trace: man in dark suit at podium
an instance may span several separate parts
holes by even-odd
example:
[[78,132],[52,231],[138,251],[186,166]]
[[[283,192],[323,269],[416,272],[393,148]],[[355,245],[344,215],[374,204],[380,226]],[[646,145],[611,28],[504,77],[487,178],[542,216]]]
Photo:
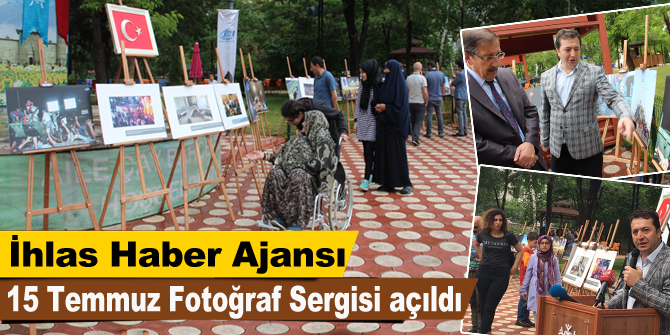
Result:
[[630,289],[624,289],[623,293],[615,296],[605,304],[606,308],[630,309],[635,308],[655,308],[661,315],[660,335],[670,335],[670,248],[661,241],[661,227],[657,213],[652,210],[638,210],[632,213],[630,222],[632,237],[635,245],[640,251],[635,270],[629,266],[624,267],[624,281]]

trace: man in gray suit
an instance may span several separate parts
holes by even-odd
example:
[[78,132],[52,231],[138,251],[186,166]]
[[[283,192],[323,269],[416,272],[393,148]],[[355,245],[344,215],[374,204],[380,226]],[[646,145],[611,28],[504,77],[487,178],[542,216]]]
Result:
[[622,309],[645,308],[655,308],[661,315],[660,335],[670,335],[670,249],[661,239],[662,232],[658,214],[652,210],[638,210],[632,213],[630,223],[633,242],[640,252],[635,269],[629,266],[624,267],[624,281],[630,289],[624,289],[622,293],[615,296],[605,304],[605,308]]
[[552,153],[551,167],[554,172],[602,177],[603,153],[603,145],[597,121],[596,107],[598,96],[602,97],[604,102],[614,111],[619,120],[618,126],[619,132],[629,139],[635,127],[630,107],[621,95],[617,93],[607,79],[602,68],[580,61],[581,39],[580,35],[575,29],[561,29],[556,36],[556,50],[560,60],[558,64],[541,75],[541,92],[542,106],[540,110],[540,123],[541,143],[543,150]]
[[470,97],[473,123],[479,164],[483,164],[540,170],[546,170],[547,166],[540,153],[539,138],[539,124],[537,108],[530,101],[515,75],[508,69],[499,69],[500,61],[505,55],[501,50],[498,36],[489,29],[484,28],[463,31],[462,35],[467,69],[467,80]]

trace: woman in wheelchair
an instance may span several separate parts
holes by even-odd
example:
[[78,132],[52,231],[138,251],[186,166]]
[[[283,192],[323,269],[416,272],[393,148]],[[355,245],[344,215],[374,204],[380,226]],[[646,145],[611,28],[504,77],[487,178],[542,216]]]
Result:
[[282,110],[282,115],[288,123],[295,126],[302,125],[302,131],[285,143],[276,153],[255,151],[247,156],[250,160],[258,160],[263,159],[276,165],[268,174],[264,187],[261,203],[263,211],[263,221],[268,222],[280,229],[295,230],[304,230],[308,225],[313,211],[315,195],[326,191],[335,171],[338,159],[334,149],[335,145],[329,133],[327,120],[321,112],[295,112]]

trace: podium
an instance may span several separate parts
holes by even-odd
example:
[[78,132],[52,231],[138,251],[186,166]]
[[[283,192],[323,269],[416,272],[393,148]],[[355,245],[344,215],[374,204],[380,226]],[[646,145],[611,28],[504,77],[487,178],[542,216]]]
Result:
[[538,302],[538,314],[536,322],[536,334],[566,334],[572,335],[588,334],[592,335],[611,334],[641,334],[658,335],[660,331],[660,315],[654,308],[634,309],[600,309],[593,306],[595,302],[595,296],[572,296],[582,304],[565,301],[560,301],[550,296],[540,296]]

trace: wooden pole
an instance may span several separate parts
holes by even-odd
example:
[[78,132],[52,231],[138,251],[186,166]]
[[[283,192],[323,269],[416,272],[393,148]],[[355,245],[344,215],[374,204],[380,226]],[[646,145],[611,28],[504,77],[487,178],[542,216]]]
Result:
[[527,223],[527,221],[525,221],[524,226],[522,230],[521,236],[522,235],[524,234]]
[[217,61],[219,69],[221,76],[221,82],[225,84],[229,84],[230,82],[225,77],[223,71],[223,69],[220,56],[218,49],[218,48],[215,49],[216,53]]
[[303,64],[306,78],[310,78],[310,77],[307,70],[305,58],[303,56]]
[[254,74],[252,62],[250,52],[248,55],[250,71],[251,75],[251,79],[254,80],[256,80],[256,78]]
[[293,77],[292,72],[289,58],[287,55],[286,60],[287,58],[287,62],[290,78],[294,78],[294,75]]
[[244,79],[247,80],[249,79],[247,75],[246,68],[245,64],[244,59],[243,53],[241,48],[239,49],[242,66]]
[[613,244],[615,235],[616,235],[616,231],[617,231],[620,220],[617,220],[613,233],[611,238],[610,243],[608,247],[611,248]]
[[179,50],[180,48],[180,53],[182,64],[183,70],[184,82],[183,82],[185,86],[191,86],[194,84],[193,81],[188,80],[188,76],[186,68],[185,58],[184,53],[183,46],[180,45]]
[[590,237],[587,243],[587,249],[589,249],[591,244],[592,239],[594,235],[595,231],[597,227],[598,221],[596,220],[591,233],[590,236]]
[[613,225],[610,225],[610,228],[608,232],[607,238],[605,242],[606,242],[606,245],[608,245],[610,240],[610,236],[612,231]]
[[622,68],[626,69],[624,70],[627,71],[628,71],[627,58],[627,53],[628,41],[626,40],[624,40],[623,57],[624,59]]
[[348,68],[348,66],[347,59],[344,59],[345,64],[346,74],[347,77],[351,77],[350,72]]
[[537,223],[538,222],[534,222],[533,226],[531,230],[531,233],[533,230],[534,232],[537,224]]
[[567,226],[568,224],[567,221],[563,230],[561,238],[564,238],[566,230],[567,230]]
[[327,70],[326,62],[324,58],[323,62],[324,60],[324,70]]
[[648,41],[649,15],[645,15],[645,35],[644,54],[644,63],[640,65],[640,70],[646,70],[647,64],[648,43]]
[[453,63],[450,63],[452,75],[452,77],[455,77],[456,76],[455,73],[453,66]]

